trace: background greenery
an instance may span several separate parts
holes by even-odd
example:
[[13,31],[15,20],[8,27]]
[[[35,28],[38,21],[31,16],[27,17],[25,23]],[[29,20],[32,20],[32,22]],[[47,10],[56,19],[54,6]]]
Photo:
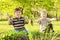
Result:
[[[40,12],[42,9],[46,9],[48,13],[48,17],[50,17],[50,18],[57,18],[60,19],[60,0],[0,0],[0,33],[1,35],[0,35],[0,40],[2,40],[3,39],[4,40],[4,38],[8,38],[8,40],[9,40],[9,38],[11,38],[12,37],[12,38],[16,36],[19,35],[19,36],[22,36],[20,34],[17,34],[15,33],[15,34],[13,34],[14,32],[10,31],[13,30],[13,26],[12,25],[8,25],[7,17],[8,15],[11,15],[12,17],[14,17],[14,10],[16,7],[22,7],[24,10],[23,10],[23,15],[29,17],[27,19],[33,19],[33,20],[36,19],[40,17]],[[36,39],[37,40],[36,38],[37,38],[37,36],[38,36],[38,40],[41,37],[37,35],[40,35],[40,32],[39,32],[40,28],[39,25],[37,23],[33,23],[33,25],[32,25],[30,23],[25,25],[26,29],[29,31],[29,38],[30,38],[30,40]],[[57,33],[60,34],[60,20],[57,21],[52,21],[53,27],[55,31],[55,33]],[[56,36],[55,34],[53,38]],[[60,35],[58,35],[60,39]],[[12,34],[13,34],[13,37],[12,37]],[[51,38],[49,37],[48,39]],[[36,36],[35,38],[34,36]],[[32,38],[34,38],[32,39]],[[43,36],[42,36],[43,37]],[[51,37],[52,37],[52,36]],[[50,40],[51,40],[51,39]]]
[[[0,0],[0,15],[5,15],[3,16],[7,17],[5,16],[9,14],[14,16],[14,9],[17,7],[22,7],[24,9],[23,12],[25,14],[22,14],[29,17],[27,18],[31,18],[31,14],[32,15],[35,17],[36,17],[36,13],[38,16],[40,12],[41,10],[41,9],[45,8],[47,11],[50,17],[56,17],[56,13],[58,18],[59,16],[60,18],[60,0]],[[34,16],[34,15],[35,15],[35,16]]]

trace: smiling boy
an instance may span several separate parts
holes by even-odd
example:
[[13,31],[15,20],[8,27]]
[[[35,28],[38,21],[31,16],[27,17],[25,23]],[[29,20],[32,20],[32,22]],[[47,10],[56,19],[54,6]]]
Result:
[[[51,21],[48,17],[47,19],[47,14],[46,10],[42,10],[41,13],[41,18],[37,20],[37,23],[41,24],[40,25],[40,32],[45,32],[47,27],[50,26],[49,27],[49,29],[53,30],[51,31],[54,32],[53,27],[51,23]],[[48,25],[48,26],[47,26],[47,25]]]
[[20,6],[19,8],[15,8],[14,15],[15,13],[15,18],[11,19],[10,17],[8,20],[10,25],[13,25],[14,29],[15,30],[20,32],[21,31],[25,31],[28,35],[28,32],[24,26],[25,24],[29,24],[28,23],[25,19],[26,18],[22,17],[23,10]]

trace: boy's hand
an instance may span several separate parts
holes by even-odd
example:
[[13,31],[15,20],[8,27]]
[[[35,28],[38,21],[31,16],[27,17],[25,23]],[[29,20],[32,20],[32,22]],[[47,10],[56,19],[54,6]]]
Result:
[[9,20],[13,17],[10,16],[8,16],[8,20]]
[[12,20],[12,16],[10,16],[12,15],[8,16],[8,21],[9,25],[12,25],[13,24]]

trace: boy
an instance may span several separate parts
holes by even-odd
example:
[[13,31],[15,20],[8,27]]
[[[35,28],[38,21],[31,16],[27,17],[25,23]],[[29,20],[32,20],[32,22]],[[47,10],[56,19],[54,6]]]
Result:
[[15,11],[15,18],[11,19],[10,16],[8,20],[10,25],[13,25],[15,30],[19,32],[24,30],[28,35],[28,31],[25,29],[24,25],[29,23],[24,19],[26,18],[22,17],[23,10],[20,6],[19,8],[16,8]]
[[[41,17],[38,21],[37,19],[37,22],[42,25],[40,25],[40,30],[41,32],[45,32],[47,28],[49,25],[49,29],[53,30],[51,31],[54,32],[51,22],[49,18],[47,18],[47,15],[46,10],[42,10],[41,13]],[[48,26],[47,26],[47,25],[48,25]]]

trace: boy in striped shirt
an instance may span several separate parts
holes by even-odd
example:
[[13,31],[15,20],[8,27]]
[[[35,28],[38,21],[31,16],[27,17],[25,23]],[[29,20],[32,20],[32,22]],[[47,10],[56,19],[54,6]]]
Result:
[[8,20],[10,25],[13,25],[15,30],[18,31],[23,31],[24,30],[28,35],[28,31],[25,29],[24,25],[29,23],[24,19],[26,18],[22,17],[23,9],[21,8],[16,8],[15,11],[15,18],[11,19],[10,16]]

